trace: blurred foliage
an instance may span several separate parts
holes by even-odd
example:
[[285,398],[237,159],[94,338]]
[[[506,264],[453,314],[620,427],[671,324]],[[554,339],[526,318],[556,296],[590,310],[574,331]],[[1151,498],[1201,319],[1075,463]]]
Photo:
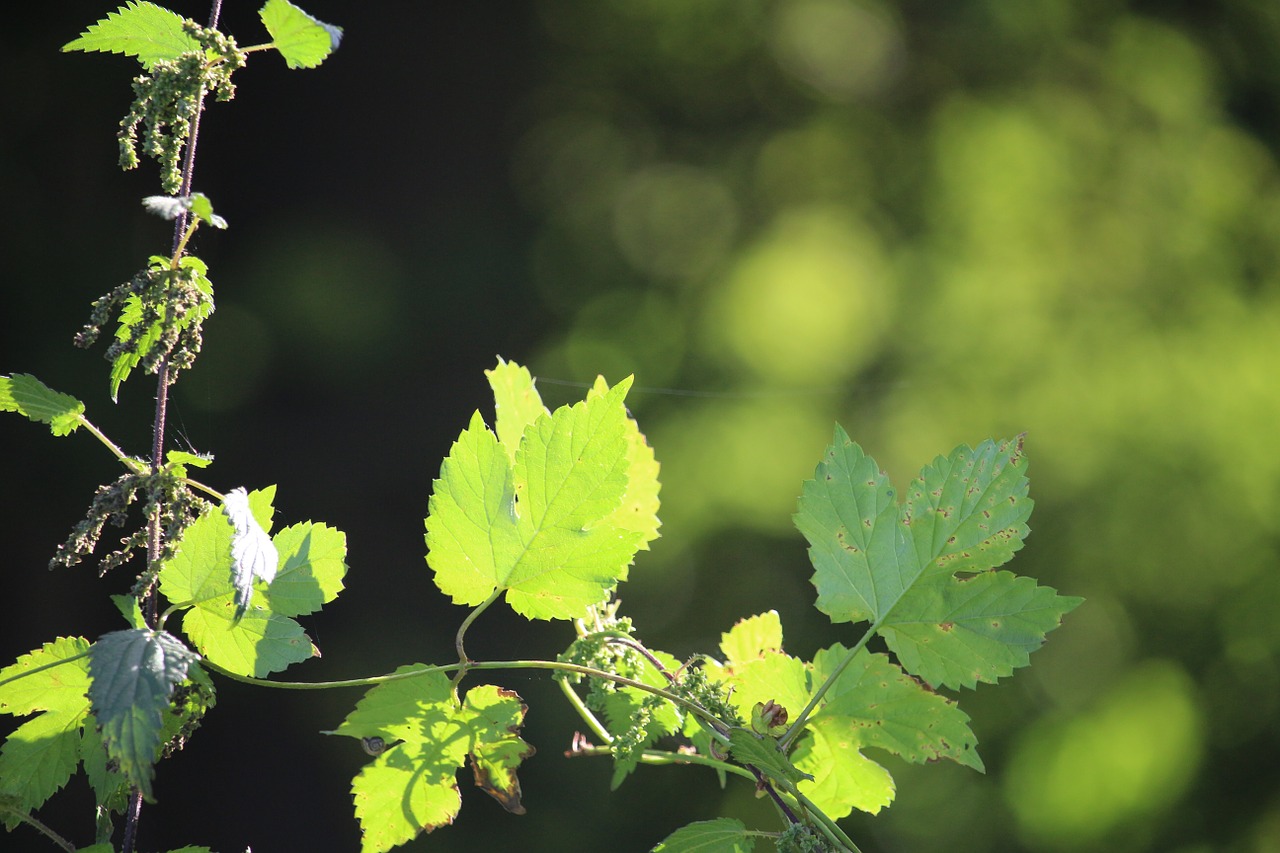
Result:
[[[900,478],[953,444],[1028,430],[1037,524],[1020,569],[1088,600],[1006,697],[979,694],[975,720],[998,785],[958,775],[911,774],[880,829],[884,850],[1280,850],[1276,811],[1280,780],[1231,767],[1236,752],[1277,755],[1277,736],[1280,465],[1280,297],[1280,180],[1273,137],[1242,105],[1279,74],[1280,7],[1244,2],[1216,6],[1217,28],[1152,3],[892,3],[867,0],[539,2],[543,71],[514,160],[514,180],[538,225],[528,267],[541,296],[564,322],[532,361],[540,376],[587,381],[596,372],[638,376],[633,402],[664,466],[664,537],[623,595],[659,598],[665,573],[695,571],[715,590],[805,568],[724,559],[717,531],[793,539],[788,520],[799,480],[807,476],[836,417]],[[967,805],[936,817],[911,805],[951,799]]]

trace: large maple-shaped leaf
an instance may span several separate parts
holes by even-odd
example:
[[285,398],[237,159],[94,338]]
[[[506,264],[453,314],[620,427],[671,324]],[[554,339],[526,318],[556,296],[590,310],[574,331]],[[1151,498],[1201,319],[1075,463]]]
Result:
[[[522,811],[515,767],[534,750],[518,737],[525,710],[517,694],[489,685],[476,686],[458,703],[447,675],[431,670],[376,686],[364,696],[336,731],[330,733],[361,739],[378,738],[390,746],[356,776],[352,786],[356,815],[361,825],[363,853],[381,853],[454,821],[462,804],[456,774],[470,759],[477,784],[514,814]],[[399,667],[396,673],[408,673],[426,668],[422,664]]]
[[[199,518],[184,532],[176,554],[160,572],[160,590],[172,603],[190,606],[183,618],[183,629],[205,658],[233,672],[260,678],[316,655],[316,649],[294,617],[314,612],[341,592],[345,568],[345,534],[321,524],[309,522],[288,527],[271,537],[279,562],[270,586],[260,579],[254,585],[254,605],[238,615],[235,562],[232,548],[236,530],[225,514],[217,510]],[[270,531],[274,488],[248,494],[250,506],[262,530]]]
[[1081,602],[1007,572],[993,572],[1022,547],[1032,509],[1021,437],[998,443],[989,440],[974,448],[963,446],[925,467],[908,489],[905,502],[899,506],[885,476],[855,442],[837,426],[833,442],[811,481],[805,483],[795,521],[809,542],[819,609],[836,621],[871,621],[907,670],[934,685],[973,687],[978,681],[993,682],[1030,662],[1028,657],[1060,623],[1061,617]]
[[627,491],[630,447],[623,401],[631,380],[624,380],[604,395],[562,408],[525,426],[514,462],[477,412],[452,448],[435,483],[426,524],[427,559],[438,587],[459,604],[477,605],[501,591],[512,608],[531,619],[581,618],[590,606],[601,603],[622,579],[644,535],[612,519]]

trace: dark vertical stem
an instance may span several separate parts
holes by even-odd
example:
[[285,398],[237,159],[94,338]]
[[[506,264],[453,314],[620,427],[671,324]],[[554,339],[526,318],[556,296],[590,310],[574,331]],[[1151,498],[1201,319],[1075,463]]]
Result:
[[[153,424],[151,470],[154,475],[161,470],[165,443],[169,380],[169,361],[165,356],[158,365],[156,403]],[[203,92],[190,125],[179,195],[189,195],[191,191],[200,121],[203,110]],[[147,549],[148,569],[152,574],[160,557],[162,545],[162,514],[158,497],[148,523],[148,544]],[[143,799],[141,791],[135,788],[131,791],[126,816],[122,853],[133,853]],[[148,624],[154,627],[157,618],[158,604],[155,589],[150,589],[145,595],[142,606]],[[188,224],[190,214],[185,212],[176,218],[171,252],[177,252]],[[212,0],[208,27],[217,28],[222,4],[221,0]]]

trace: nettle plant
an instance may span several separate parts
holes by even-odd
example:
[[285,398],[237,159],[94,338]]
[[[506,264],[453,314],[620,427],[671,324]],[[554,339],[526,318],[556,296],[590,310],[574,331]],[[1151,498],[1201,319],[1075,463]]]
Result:
[[[425,558],[440,591],[468,610],[456,630],[456,661],[406,664],[386,675],[334,683],[278,682],[267,677],[318,654],[295,617],[315,612],[340,594],[347,569],[345,535],[321,523],[304,522],[273,531],[273,487],[220,491],[193,476],[212,456],[164,449],[167,389],[199,353],[201,325],[214,311],[207,265],[186,250],[201,226],[226,227],[206,197],[191,190],[196,136],[204,96],[232,97],[231,75],[254,52],[273,48],[295,69],[316,66],[338,45],[342,33],[283,0],[268,0],[260,12],[272,42],[243,49],[216,28],[218,4],[207,28],[148,2],[129,2],[64,48],[124,53],[144,66],[119,135],[123,167],[137,166],[137,149],[159,161],[164,195],[145,199],[148,209],[176,221],[172,248],[97,301],[77,344],[91,346],[104,325],[117,325],[108,353],[112,399],[137,368],[157,376],[157,405],[149,455],[130,456],[87,420],[84,404],[23,374],[0,377],[0,408],[49,425],[55,437],[87,430],[111,452],[124,472],[98,489],[88,513],[50,563],[67,567],[91,556],[106,523],[125,527],[138,503],[143,523],[98,563],[102,572],[144,554],[131,594],[114,598],[127,626],[95,639],[59,637],[0,670],[0,712],[29,718],[9,734],[0,753],[0,813],[9,831],[25,824],[65,851],[113,852],[117,818],[124,816],[122,851],[132,851],[142,802],[152,800],[156,763],[185,745],[216,700],[216,677],[287,689],[367,689],[348,716],[327,734],[355,738],[372,757],[351,784],[364,852],[387,851],[452,822],[462,806],[458,774],[469,764],[476,784],[511,813],[523,813],[517,769],[535,750],[520,737],[527,707],[514,691],[482,680],[492,670],[547,670],[589,734],[575,736],[569,754],[612,758],[615,789],[640,765],[698,765],[745,782],[777,808],[778,826],[761,830],[724,817],[680,827],[652,849],[663,851],[749,851],[762,841],[782,851],[858,851],[837,821],[856,809],[875,814],[894,799],[894,779],[867,751],[881,750],[915,763],[946,759],[983,770],[967,715],[940,690],[994,683],[1020,666],[1079,601],[999,568],[1022,546],[1031,509],[1022,438],[962,447],[924,467],[901,501],[874,461],[838,427],[813,479],[804,483],[794,522],[809,543],[817,608],[835,624],[860,626],[807,661],[787,654],[777,612],[754,615],[727,629],[716,652],[679,660],[644,643],[614,597],[637,555],[658,537],[659,465],[624,403],[631,378],[611,386],[600,377],[581,402],[548,412],[526,367],[502,360],[486,374],[496,402],[492,426],[476,411],[444,460],[427,505]],[[499,600],[529,619],[564,621],[568,647],[556,660],[472,660],[465,648],[468,631]],[[79,848],[34,815],[82,766],[97,803],[95,839]]]

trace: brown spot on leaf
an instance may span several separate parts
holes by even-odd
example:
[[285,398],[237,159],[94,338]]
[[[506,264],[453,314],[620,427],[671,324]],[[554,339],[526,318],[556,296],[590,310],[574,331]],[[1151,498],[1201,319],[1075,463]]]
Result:
[[939,627],[944,633],[948,633],[952,631],[954,627],[954,623],[948,621],[940,623]]

